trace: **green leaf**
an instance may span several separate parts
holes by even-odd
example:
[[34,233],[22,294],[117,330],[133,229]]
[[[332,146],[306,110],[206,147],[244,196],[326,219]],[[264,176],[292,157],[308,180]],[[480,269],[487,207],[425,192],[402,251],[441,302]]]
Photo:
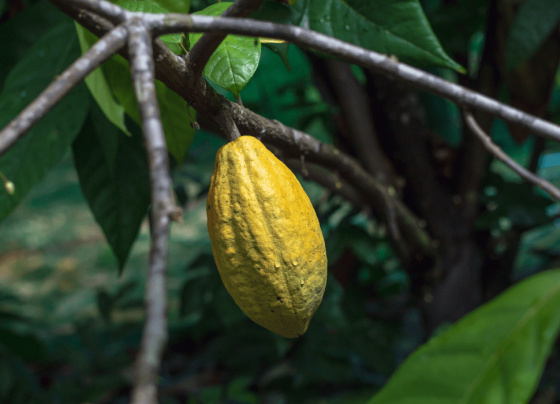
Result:
[[[195,129],[189,124],[197,117],[194,109],[188,106],[185,100],[156,79],[156,89],[164,131],[169,152],[181,165],[195,135]],[[135,97],[129,70],[129,64],[122,56],[116,55],[104,64],[104,68],[110,87],[115,97],[124,108],[126,112],[137,124],[141,124],[140,114]]]
[[141,119],[139,110],[134,91],[130,74],[130,66],[127,60],[119,55],[116,55],[104,63],[103,67],[110,89],[117,100],[123,107],[127,115],[132,118],[133,121],[139,125],[141,125]]
[[[0,160],[0,171],[15,184],[15,195],[8,195],[5,191],[0,192],[0,222],[4,220],[36,183],[40,181],[50,169],[60,161],[82,126],[90,105],[90,98],[86,87],[81,83],[73,90],[11,149]],[[74,32],[74,26],[71,21],[55,27],[36,42],[29,50],[27,54],[12,70],[6,80],[6,84],[0,96],[0,129],[5,126],[46,88],[48,84],[80,55],[79,44]]]
[[[160,81],[156,80],[156,88],[165,135],[170,154],[181,164],[194,137],[195,130],[190,124],[197,117],[194,108],[188,108],[186,101],[177,94],[170,90]],[[141,125],[141,119],[130,75],[129,63],[119,55],[116,55],[103,64],[103,73],[111,93],[124,110],[137,124]],[[95,41],[96,37],[88,32],[85,38],[90,47]]]
[[527,0],[521,5],[510,30],[506,46],[506,69],[511,70],[529,59],[534,54],[535,54],[557,25],[560,19],[560,0]]
[[84,195],[112,250],[117,258],[120,271],[124,267],[132,246],[138,235],[142,221],[146,215],[150,201],[149,175],[147,159],[143,147],[140,133],[134,133],[131,137],[125,136],[106,120],[98,107],[93,107],[82,131],[73,144],[74,160]]
[[169,151],[180,164],[183,162],[187,152],[194,138],[195,131],[190,125],[196,114],[195,110],[187,106],[187,102],[175,92],[171,90],[161,82],[156,81],[157,96],[161,112],[161,116],[165,133],[166,141]]
[[40,1],[28,7],[12,18],[0,24],[0,53],[1,57],[0,70],[0,90],[11,69],[15,66],[18,61],[25,56],[30,47],[40,38],[55,26],[61,23],[72,21],[48,1]]
[[[86,77],[85,82],[97,104],[101,109],[108,120],[129,136],[130,132],[125,127],[124,116],[125,112],[123,107],[118,103],[114,99],[102,69],[99,67]],[[86,52],[91,46],[90,44],[96,41],[96,37],[80,25],[75,23],[82,54]]]
[[446,54],[429,24],[418,0],[301,0],[291,7],[275,2],[266,2],[262,11],[254,16],[256,18],[291,24],[310,29],[377,52],[397,56],[401,61],[418,66],[441,66],[461,71],[465,70]]
[[556,339],[560,326],[560,270],[552,270],[534,276],[514,286],[495,299],[476,310],[414,352],[397,371],[386,386],[368,403],[429,404],[493,404],[497,403],[526,404],[536,388],[548,356]]
[[[259,63],[261,52],[261,45],[259,39],[232,35],[228,35],[222,42],[210,58],[204,69],[203,74],[219,86],[231,92],[235,98],[239,97],[241,91],[249,81],[256,71]],[[219,16],[233,3],[225,2],[221,2],[210,6],[194,14],[210,16]],[[189,39],[191,48],[199,40],[202,35],[201,33],[189,33]]]
[[[169,13],[169,11],[153,1],[135,0],[126,0],[122,1],[117,1],[114,3],[125,9],[134,12],[139,12],[156,14],[161,13]],[[185,53],[181,46],[182,44],[181,34],[169,34],[160,36],[160,38],[175,54],[180,55]]]

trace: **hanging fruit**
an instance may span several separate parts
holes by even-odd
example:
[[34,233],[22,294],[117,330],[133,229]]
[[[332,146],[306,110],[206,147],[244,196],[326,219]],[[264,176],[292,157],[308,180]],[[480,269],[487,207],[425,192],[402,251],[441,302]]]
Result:
[[237,304],[247,316],[258,324],[287,338],[297,338],[305,332],[322,299],[326,284],[327,264],[325,245],[320,226],[312,204],[294,174],[257,139],[249,136],[241,136],[222,147],[217,154],[207,202],[207,219],[213,254],[224,285]]

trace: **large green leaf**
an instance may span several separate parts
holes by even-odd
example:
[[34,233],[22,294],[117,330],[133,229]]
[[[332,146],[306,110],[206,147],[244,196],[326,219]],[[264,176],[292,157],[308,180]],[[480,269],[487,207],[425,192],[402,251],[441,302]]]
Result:
[[48,1],[41,1],[28,7],[14,17],[0,24],[0,53],[1,57],[0,68],[0,90],[7,76],[10,71],[21,58],[24,57],[29,49],[35,42],[56,25],[65,21],[71,20]]
[[389,55],[395,55],[403,62],[421,66],[440,66],[462,71],[462,67],[451,59],[444,51],[429,24],[418,0],[301,0],[291,7],[275,2],[266,2],[262,11],[255,18],[293,24],[319,32],[365,48]]
[[[115,101],[113,97],[105,76],[100,66],[87,76],[85,80],[86,84],[98,105],[101,109],[107,118],[112,123],[125,133],[130,134],[126,128],[124,120],[125,111],[121,105]],[[83,54],[90,48],[90,44],[96,40],[95,36],[78,24],[75,23],[81,50]]]
[[510,70],[527,60],[535,53],[549,36],[560,20],[560,0],[528,0],[522,4],[514,21],[511,27],[506,47],[506,69]]
[[131,248],[137,237],[143,219],[147,212],[150,201],[149,175],[148,164],[139,131],[131,136],[125,136],[105,118],[99,107],[93,107],[82,131],[73,144],[74,160],[84,195],[91,209],[118,261],[120,270],[124,267]]
[[[73,90],[28,133],[0,159],[0,171],[15,184],[15,195],[9,195],[5,192],[0,192],[0,222],[7,216],[27,194],[36,183],[40,181],[51,168],[60,161],[82,126],[90,105],[90,98],[85,84],[80,84]],[[74,26],[71,21],[55,27],[36,42],[29,50],[27,54],[12,70],[6,80],[6,84],[0,96],[0,128],[2,128],[12,119],[42,91],[47,87],[49,83],[80,55],[79,44],[74,32]]]
[[538,274],[522,282],[473,312],[414,352],[396,372],[384,389],[371,400],[368,404],[384,404],[525,404],[534,392],[560,327],[560,270],[553,270]]
[[[204,69],[204,73],[208,78],[221,87],[229,91],[238,99],[241,91],[249,81],[257,69],[259,63],[261,52],[261,45],[259,39],[232,35],[228,35],[222,42],[210,58]],[[233,3],[226,2],[222,2],[210,6],[194,14],[204,15],[218,17]],[[191,48],[199,39],[203,35],[199,33],[189,33],[189,40]]]

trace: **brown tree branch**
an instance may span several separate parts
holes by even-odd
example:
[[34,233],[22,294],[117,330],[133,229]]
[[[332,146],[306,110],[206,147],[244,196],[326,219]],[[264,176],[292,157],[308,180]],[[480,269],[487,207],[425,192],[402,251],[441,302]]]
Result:
[[0,157],[19,140],[46,114],[66,95],[88,75],[121,48],[125,46],[128,36],[127,27],[120,26],[115,28],[102,38],[84,54],[73,63],[60,75],[31,103],[25,108],[4,128],[0,132]]
[[[219,96],[205,80],[201,79],[194,83],[184,78],[188,73],[184,59],[172,52],[158,38],[154,42],[154,52],[156,77],[189,102],[208,123],[221,130],[222,124],[217,120],[224,108],[230,110],[234,121],[241,134],[255,136],[290,152],[292,156],[299,158],[302,153],[306,156],[307,161],[318,164],[337,172],[352,185],[364,193],[373,209],[383,218],[390,218],[387,201],[394,205],[396,220],[404,237],[419,253],[429,256],[435,256],[436,250],[428,233],[420,225],[420,221],[405,205],[401,203],[382,185],[369,174],[353,159],[331,146],[326,145],[304,133],[285,126],[279,122],[267,119]],[[60,8],[72,18],[77,18],[89,30],[99,37],[113,26],[105,20],[88,16],[89,13],[69,6]],[[124,50],[120,52],[123,57],[128,58],[128,53]]]
[[560,201],[560,190],[551,183],[521,166],[514,161],[497,145],[491,139],[480,127],[470,111],[465,110],[464,113],[465,120],[468,126],[474,134],[478,137],[485,147],[492,155],[505,164],[522,178],[523,180],[540,188],[555,200]]
[[[202,16],[192,16],[170,15],[163,16],[151,15],[140,15],[144,22],[148,20],[156,26],[163,23],[167,25],[163,32],[179,30],[226,30],[230,32],[251,35],[262,35],[288,39],[299,35],[301,44],[319,42],[317,49],[329,51],[331,45],[335,45],[331,53],[349,58],[358,57],[376,65],[377,70],[385,68],[393,75],[399,76],[403,72],[415,77],[421,87],[427,82],[434,84],[443,83],[443,92],[457,91],[453,98],[465,104],[487,103],[501,111],[519,113],[517,118],[526,123],[530,121],[532,126],[544,126],[554,134],[560,128],[544,121],[536,119],[488,98],[462,88],[408,66],[397,63],[385,57],[319,34],[297,28],[248,20],[222,18],[218,20]],[[217,95],[204,80],[191,85],[183,78],[187,70],[182,60],[163,47],[156,47],[156,60],[160,79],[185,98],[194,101],[194,106],[199,112],[213,120],[226,102]],[[282,126],[278,127],[262,117],[245,110],[235,105],[230,105],[238,127],[243,134],[262,136],[263,131],[287,146],[292,143],[292,139],[286,139],[286,133],[298,135],[298,140],[302,140],[298,132]],[[358,165],[346,164],[339,152],[326,155],[322,153],[313,153],[307,150],[309,160],[316,158],[315,162],[332,167],[342,163],[342,174],[357,181],[363,174]],[[407,231],[416,244],[425,247],[432,244],[427,235],[418,225],[417,220],[406,208],[397,210],[399,222],[408,224]],[[383,194],[378,193],[374,201],[380,210],[385,206]],[[367,179],[369,193],[374,189],[380,190]],[[77,2],[101,0],[73,0]],[[267,133],[266,127],[272,129],[272,133]]]
[[141,19],[149,31],[155,36],[172,33],[193,32],[210,32],[223,35],[233,34],[254,37],[265,37],[285,40],[306,49],[313,49],[342,60],[359,65],[426,91],[430,92],[452,101],[463,108],[482,110],[513,124],[518,124],[536,134],[560,142],[560,127],[550,122],[546,121],[473,91],[408,65],[401,63],[386,55],[380,54],[310,30],[292,26],[241,18],[213,17],[200,15],[166,14],[149,14],[124,11],[117,13],[114,5],[104,0],[51,0],[58,4],[69,4],[101,15],[113,22],[119,22],[123,19],[137,18]]
[[506,121],[525,127],[534,133],[553,140],[560,141],[560,127],[556,125],[485,96],[408,65],[395,61],[388,56],[377,53],[310,30],[297,27],[247,19],[217,18],[195,15],[167,14],[163,15],[151,14],[144,16],[146,24],[158,35],[182,31],[211,32],[251,36],[261,36],[288,41],[306,49],[310,48],[375,71],[450,100],[463,107],[483,110]]
[[157,383],[162,354],[167,339],[166,294],[165,274],[167,265],[167,258],[170,218],[177,213],[177,209],[172,198],[172,183],[169,171],[168,154],[156,95],[154,66],[150,34],[140,21],[133,21],[129,26],[130,39],[129,46],[131,73],[141,116],[149,164],[152,200],[152,238],[146,287],[146,319],[140,352],[137,359],[135,383],[132,394],[132,404],[157,404]]
[[[192,70],[192,79],[198,79],[201,75],[209,59],[220,44],[225,39],[227,35],[222,34],[206,33],[201,37],[187,54],[185,59],[188,67]],[[236,0],[229,8],[225,10],[221,17],[246,17],[259,8],[262,4],[263,0]]]

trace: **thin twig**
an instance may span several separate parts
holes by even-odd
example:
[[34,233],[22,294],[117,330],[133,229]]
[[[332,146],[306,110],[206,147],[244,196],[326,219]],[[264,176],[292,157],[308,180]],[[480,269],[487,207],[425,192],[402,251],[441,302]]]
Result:
[[[188,67],[192,69],[192,78],[197,79],[200,77],[209,59],[227,35],[222,34],[206,33],[197,41],[187,55],[185,59]],[[236,0],[229,8],[225,10],[221,17],[246,17],[261,6],[263,0]]]
[[60,75],[31,103],[10,122],[5,128],[0,131],[0,157],[22,137],[67,94],[76,86],[90,73],[113,55],[118,50],[126,45],[128,34],[126,27],[120,26],[111,31],[97,42],[83,55],[73,63]]
[[465,110],[464,113],[465,121],[471,130],[481,141],[489,152],[515,172],[523,179],[529,183],[539,187],[555,200],[560,201],[560,190],[548,181],[524,168],[511,159],[502,149],[491,140],[490,136],[483,131],[478,124],[473,115],[470,111]]
[[132,395],[132,404],[157,404],[157,383],[162,354],[167,339],[166,294],[165,273],[166,271],[170,217],[175,207],[172,197],[172,185],[168,164],[168,156],[155,88],[153,53],[150,34],[139,20],[130,24],[129,54],[131,59],[131,73],[134,85],[136,98],[139,106],[149,163],[152,200],[152,239],[150,251],[149,268],[146,285],[146,307],[147,315],[141,347],[136,366],[136,377]]

